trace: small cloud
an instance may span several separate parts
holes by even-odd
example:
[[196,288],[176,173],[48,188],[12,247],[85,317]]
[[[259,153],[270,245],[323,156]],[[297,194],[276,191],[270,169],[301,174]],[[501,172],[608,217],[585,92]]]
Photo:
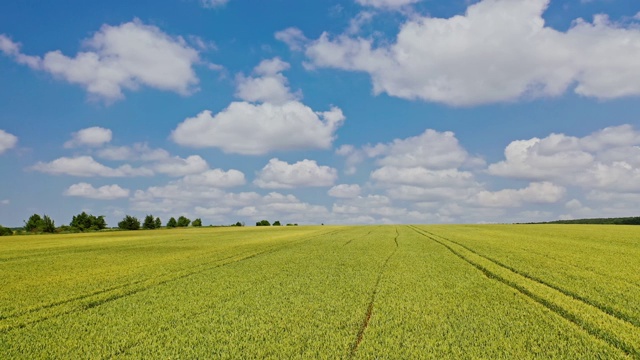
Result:
[[225,5],[230,1],[228,0],[201,0],[200,2],[203,7],[206,8],[216,8],[221,7]]
[[90,127],[79,131],[72,134],[72,139],[66,142],[64,145],[65,148],[71,148],[83,146],[94,147],[99,147],[107,143],[109,143],[112,139],[112,130],[100,127]]
[[333,185],[337,177],[337,171],[327,166],[320,166],[313,160],[304,160],[293,164],[289,164],[276,158],[274,158],[262,169],[253,183],[262,188],[275,189],[302,187],[320,187]]
[[117,185],[107,185],[97,188],[95,188],[90,184],[82,182],[77,184],[71,185],[64,193],[65,196],[81,197],[100,200],[110,200],[128,197],[130,192],[128,189],[124,189]]
[[1,154],[8,150],[12,148],[17,144],[18,140],[18,139],[15,135],[8,133],[3,130],[0,130],[0,154]]
[[104,165],[96,161],[90,156],[81,156],[73,158],[62,157],[47,163],[43,162],[39,162],[29,169],[55,175],[68,175],[82,177],[92,177],[96,176],[105,177],[123,177],[150,176],[154,174],[152,170],[145,168],[134,168],[129,165],[123,165],[117,168],[112,168]]

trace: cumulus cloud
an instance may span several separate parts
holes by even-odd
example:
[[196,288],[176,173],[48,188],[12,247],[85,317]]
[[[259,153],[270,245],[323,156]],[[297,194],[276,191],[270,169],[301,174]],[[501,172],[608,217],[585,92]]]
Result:
[[371,156],[376,156],[385,155],[377,162],[382,165],[401,167],[409,167],[422,166],[431,169],[444,169],[458,167],[466,165],[480,165],[485,164],[483,160],[479,158],[471,156],[466,151],[459,143],[453,132],[438,132],[434,130],[428,129],[420,135],[403,139],[395,139],[392,143],[386,144],[382,144],[364,149]]
[[281,105],[275,105],[270,103],[254,104],[243,102],[234,102],[221,112],[214,115],[209,111],[203,111],[195,117],[186,119],[172,133],[171,137],[177,144],[193,147],[217,147],[228,153],[235,153],[249,155],[260,155],[275,151],[311,149],[326,149],[330,148],[334,139],[334,133],[342,124],[345,118],[340,109],[335,107],[326,112],[315,112],[310,108],[299,102],[294,101]]
[[493,175],[530,180],[549,180],[565,185],[578,186],[582,188],[608,190],[616,192],[629,192],[640,191],[640,133],[628,124],[603,129],[583,138],[579,138],[562,134],[552,134],[543,139],[535,138],[511,142],[505,149],[505,160],[489,165],[488,172]]
[[472,201],[482,206],[495,207],[515,207],[520,206],[524,203],[554,203],[559,201],[564,197],[566,190],[564,187],[555,185],[550,182],[537,182],[531,183],[528,187],[521,189],[506,189],[494,192],[486,191],[482,191],[475,195]]
[[262,61],[253,71],[255,76],[247,77],[239,75],[237,79],[237,96],[246,101],[232,103],[224,110],[214,115],[207,109],[195,117],[185,119],[172,133],[171,137],[177,144],[193,147],[217,147],[228,153],[235,153],[249,155],[260,155],[275,151],[311,149],[327,149],[331,147],[337,130],[343,123],[346,118],[338,107],[331,107],[329,111],[317,112],[299,101],[300,93],[292,94],[288,86],[288,80],[280,73],[288,68],[289,64],[277,58]]
[[432,188],[437,187],[464,187],[477,185],[471,172],[465,171],[460,171],[454,168],[439,170],[432,170],[422,167],[401,168],[392,166],[384,166],[377,169],[371,173],[371,179],[381,183],[392,185],[408,185],[428,187]]
[[[374,94],[386,93],[392,96],[462,106],[511,101],[528,98],[561,96],[571,87],[577,94],[603,99],[640,95],[640,67],[635,60],[640,57],[640,30],[636,26],[613,23],[604,15],[598,15],[590,22],[578,18],[567,31],[559,31],[545,25],[543,15],[550,0],[484,0],[468,6],[466,14],[445,18],[413,16],[402,25],[394,41],[384,41],[377,45],[372,38],[353,37],[346,34],[334,36],[324,33],[316,40],[293,44],[303,48],[311,66],[365,72],[371,76]],[[397,1],[361,0],[367,3],[389,4]]]
[[254,184],[262,188],[274,189],[304,187],[317,187],[332,186],[337,178],[337,171],[331,167],[318,165],[315,160],[305,160],[292,164],[274,158],[260,171],[257,177],[254,181]]
[[128,197],[130,192],[128,189],[124,189],[117,185],[107,185],[97,188],[95,188],[90,184],[82,182],[70,186],[64,193],[64,195],[69,196],[81,197],[102,200],[110,200]]
[[[359,149],[351,145],[342,145],[335,153],[346,158],[347,174],[355,173],[358,164],[368,158],[375,158],[378,165],[389,167],[386,171],[396,168],[414,168],[413,172],[420,168],[434,170],[442,170],[463,167],[473,168],[482,166],[486,163],[482,158],[470,155],[459,143],[453,132],[440,132],[428,128],[421,135],[400,139],[395,139],[389,143],[380,143],[373,145],[366,145]],[[378,172],[377,176],[385,175]]]
[[368,6],[372,7],[379,8],[391,9],[398,8],[419,2],[421,0],[356,0],[357,3],[364,6]]
[[94,147],[99,147],[105,144],[110,142],[112,139],[112,130],[100,127],[91,127],[89,128],[83,129],[77,132],[72,133],[72,139],[66,142],[64,145],[65,148],[71,148],[83,146]]
[[130,165],[123,165],[117,168],[112,168],[104,165],[96,161],[90,156],[79,156],[71,158],[67,157],[62,157],[47,163],[43,162],[39,162],[29,169],[37,171],[57,175],[68,175],[82,177],[92,177],[96,176],[105,177],[123,177],[150,176],[154,174],[153,171],[147,168],[134,168]]
[[101,29],[83,43],[86,50],[78,53],[75,57],[66,56],[59,50],[48,52],[42,57],[24,55],[20,51],[20,46],[4,35],[0,35],[0,50],[17,61],[34,69],[45,71],[63,80],[82,86],[92,95],[110,101],[124,98],[123,89],[134,90],[146,86],[162,90],[172,91],[185,95],[191,93],[199,81],[192,66],[199,61],[199,53],[187,45],[183,38],[170,36],[154,26],[143,24],[139,19],[116,26],[103,25]]
[[131,146],[111,146],[100,149],[96,154],[98,157],[109,160],[118,161],[123,161],[127,160],[132,161],[159,161],[171,158],[170,153],[163,149],[153,149],[149,147],[147,143],[136,143]]
[[276,32],[275,37],[278,40],[283,42],[288,45],[290,49],[297,51],[302,50],[304,45],[308,42],[308,40],[300,29],[293,27],[291,27],[284,30]]
[[226,188],[240,186],[246,183],[245,177],[243,173],[237,170],[232,169],[228,171],[224,171],[220,169],[213,169],[197,174],[185,176],[182,181],[187,185],[204,186],[218,188]]
[[193,174],[199,174],[209,169],[208,163],[201,157],[197,155],[193,155],[186,158],[175,157],[167,158],[155,164],[153,168],[156,172],[178,177]]
[[18,139],[15,135],[9,133],[3,130],[0,130],[0,154],[1,154],[10,149],[16,146]]
[[254,69],[255,77],[246,77],[240,73],[237,78],[237,87],[236,96],[244,101],[255,102],[268,102],[273,104],[280,105],[292,101],[297,100],[302,96],[299,94],[292,94],[288,85],[288,79],[281,73],[285,70],[289,69],[290,65],[278,58],[268,60],[264,60]]
[[361,189],[358,184],[341,184],[333,187],[328,191],[328,195],[337,198],[354,198],[360,195]]

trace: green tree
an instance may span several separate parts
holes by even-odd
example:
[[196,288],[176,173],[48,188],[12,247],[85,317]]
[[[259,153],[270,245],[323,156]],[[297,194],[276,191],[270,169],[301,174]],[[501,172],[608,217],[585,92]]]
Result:
[[238,221],[235,225],[235,226],[240,227],[245,226],[240,222]]
[[258,222],[257,221],[256,226],[271,226],[270,222],[267,220],[262,220]]
[[13,230],[10,229],[2,226],[0,224],[0,236],[8,236],[13,235]]
[[33,214],[25,223],[24,230],[28,232],[40,232],[51,233],[55,232],[55,223],[51,218],[46,215],[41,216],[37,214]]
[[95,231],[105,229],[107,224],[103,216],[96,216],[83,212],[73,217],[69,226],[75,230],[83,232],[86,231]]
[[42,226],[41,231],[45,233],[54,233],[56,230],[55,224],[53,220],[48,216],[44,215],[42,219]]
[[273,225],[274,226],[281,226],[281,224],[279,220],[278,220],[274,222]]
[[202,220],[200,218],[196,218],[198,219],[193,220],[192,225],[194,227],[201,227],[202,225]]
[[147,215],[144,220],[142,227],[144,229],[150,230],[151,229],[155,229],[156,227],[156,222],[154,217],[152,216],[154,215]]
[[37,214],[33,214],[25,223],[24,230],[28,232],[34,232],[39,231],[42,222],[42,218],[41,216]]
[[178,219],[177,223],[177,227],[188,227],[191,222],[191,220],[183,216],[180,216]]
[[155,228],[158,229],[162,227],[162,225],[161,221],[159,217],[156,217],[155,222]]
[[175,228],[177,226],[177,222],[175,218],[173,217],[171,217],[167,223],[166,226],[168,228]]
[[128,215],[126,215],[124,219],[120,222],[118,223],[118,227],[123,230],[139,230],[140,228],[140,221],[135,217]]

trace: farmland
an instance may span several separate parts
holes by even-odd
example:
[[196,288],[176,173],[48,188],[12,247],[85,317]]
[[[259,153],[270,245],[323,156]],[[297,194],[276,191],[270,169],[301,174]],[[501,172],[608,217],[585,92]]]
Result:
[[640,229],[629,226],[583,225],[492,225],[386,226],[334,226],[262,228],[210,228],[38,236],[15,236],[0,239],[0,359],[71,358],[535,358],[640,358]]

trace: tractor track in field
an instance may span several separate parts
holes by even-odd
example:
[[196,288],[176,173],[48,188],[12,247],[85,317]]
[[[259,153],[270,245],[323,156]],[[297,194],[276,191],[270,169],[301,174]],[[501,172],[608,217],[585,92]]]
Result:
[[[264,250],[246,255],[237,254],[200,264],[186,270],[182,270],[182,274],[177,276],[170,276],[177,273],[174,271],[164,273],[155,277],[155,279],[165,276],[170,277],[160,281],[155,281],[149,278],[105,289],[57,302],[53,304],[48,304],[32,309],[15,314],[3,317],[0,321],[0,334],[5,333],[54,318],[86,310],[148,290],[165,284],[209,271],[224,266],[230,265],[284,249],[291,245],[305,242],[321,236],[326,236],[340,231],[335,230],[327,232],[309,236],[282,244],[271,246]],[[44,314],[38,318],[37,313],[66,305],[71,305],[70,309],[55,312],[55,310],[50,314]],[[109,295],[103,298],[99,298],[94,300],[88,300],[92,297],[107,294],[114,291],[123,289],[142,284],[142,285],[126,291]],[[31,314],[35,314],[33,319],[17,320],[21,317],[27,316]],[[11,324],[2,324],[12,320],[16,320]],[[194,267],[200,269],[193,271]],[[223,261],[234,259],[227,262]]]
[[[365,235],[353,238],[344,243],[343,246],[349,245],[351,243],[356,239],[365,238],[371,234],[375,229],[374,229],[372,230],[371,230],[366,234]],[[379,228],[379,226],[375,228]]]
[[551,283],[522,271],[500,261],[480,253],[465,245],[442,236],[431,233],[425,230],[419,229],[422,231],[432,236],[436,236],[459,246],[476,255],[486,259],[497,265],[509,270],[521,276],[551,288],[567,296],[599,309],[607,314],[640,328],[640,320],[628,316],[611,307],[592,300]]
[[353,344],[350,350],[349,357],[352,358],[354,357],[360,344],[364,338],[364,334],[369,325],[370,320],[373,313],[375,300],[379,290],[379,286],[385,271],[391,258],[395,255],[399,247],[398,241],[399,233],[397,227],[395,228],[396,234],[394,239],[395,247],[391,253],[386,259],[380,269],[371,295],[369,304],[368,304],[364,319]]
[[[546,283],[483,255],[457,242],[416,227],[410,226],[415,232],[443,246],[456,256],[481,272],[488,278],[506,285],[577,326],[591,336],[605,342],[629,356],[640,359],[640,330],[637,325],[623,318],[618,317],[591,303],[583,301],[581,297],[574,297],[569,292],[558,289]],[[471,259],[462,252],[466,251],[496,266],[498,271],[490,269],[479,261]],[[580,307],[586,311],[594,312],[595,317],[589,317],[572,307],[572,305]],[[612,325],[616,331],[600,327],[601,324]],[[516,280],[509,280],[506,275],[516,274]],[[528,288],[538,287],[537,291]],[[459,246],[463,251],[453,248]]]

